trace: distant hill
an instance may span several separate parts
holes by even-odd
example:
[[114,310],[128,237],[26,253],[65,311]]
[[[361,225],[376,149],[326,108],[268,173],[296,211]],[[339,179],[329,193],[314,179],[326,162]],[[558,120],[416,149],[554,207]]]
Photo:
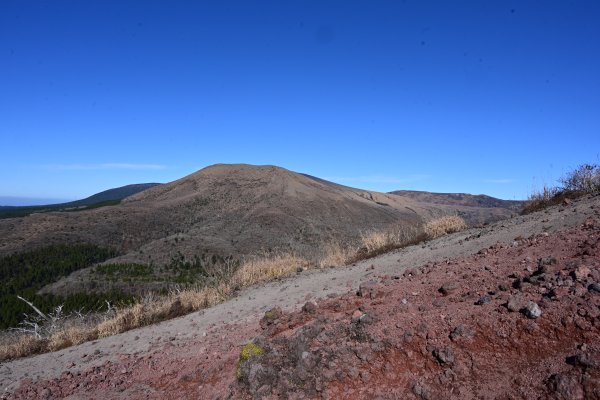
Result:
[[392,226],[418,227],[431,218],[447,214],[459,214],[474,225],[511,216],[511,210],[497,207],[482,207],[424,202],[406,196],[368,191],[344,186],[274,166],[233,165],[217,164],[172,182],[152,187],[125,198],[118,205],[75,212],[54,212],[36,213],[24,218],[0,220],[0,255],[25,249],[30,249],[53,243],[74,243],[83,242],[112,247],[121,253],[119,261],[164,264],[181,255],[188,258],[206,253],[225,255],[242,255],[265,251],[284,251],[315,257],[328,243],[357,241],[364,232],[373,229],[382,229]]
[[420,191],[402,190],[396,190],[389,193],[411,199],[423,203],[447,205],[452,205],[469,207],[492,208],[502,208],[518,210],[522,205],[523,201],[504,200],[485,195],[476,195],[461,193],[436,193]]
[[95,194],[84,199],[64,203],[40,205],[22,206],[0,206],[0,219],[9,218],[24,217],[33,213],[37,213],[55,211],[78,211],[106,206],[119,204],[122,199],[161,184],[155,183],[145,183],[143,184],[133,184],[108,190]]
[[420,191],[404,190],[398,190],[389,193],[392,195],[408,200],[415,201],[424,206],[445,206],[454,209],[454,214],[461,216],[472,226],[477,226],[503,219],[519,213],[523,205],[523,201],[504,200],[485,195],[477,195],[461,193],[436,193]]
[[120,200],[156,186],[161,185],[158,183],[145,183],[141,184],[132,184],[116,188],[106,190],[93,195],[81,200],[80,200],[62,204],[65,206],[92,205],[108,201],[113,201]]

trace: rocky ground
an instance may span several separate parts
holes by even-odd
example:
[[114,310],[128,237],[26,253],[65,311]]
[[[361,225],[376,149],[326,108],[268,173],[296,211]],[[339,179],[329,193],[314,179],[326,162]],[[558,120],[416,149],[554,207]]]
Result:
[[[345,399],[600,399],[600,198],[585,199],[526,217],[520,217],[477,231],[473,230],[384,256],[350,268],[307,274],[247,291],[230,302],[204,312],[52,354],[0,365],[6,398],[105,398],[306,399],[318,398]],[[41,372],[45,362],[53,372]]]

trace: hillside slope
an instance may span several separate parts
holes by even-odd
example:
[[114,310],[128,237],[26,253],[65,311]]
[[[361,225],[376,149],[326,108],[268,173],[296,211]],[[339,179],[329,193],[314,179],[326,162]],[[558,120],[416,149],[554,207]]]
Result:
[[[368,260],[347,268],[318,270],[245,290],[236,297],[217,306],[170,321],[56,352],[0,364],[0,381],[9,398],[20,399],[47,396],[58,398],[263,398],[301,395],[305,398],[384,399],[400,398],[415,399],[440,398],[462,399],[527,398],[572,399],[599,398],[600,360],[598,307],[600,299],[592,284],[599,281],[600,196],[578,199],[571,204],[461,232]],[[265,357],[256,357],[243,365],[239,381],[235,374],[242,347],[252,339],[266,351]],[[536,320],[518,311],[532,301],[539,305],[542,314]],[[277,305],[283,309],[274,311],[264,318],[265,312]],[[288,385],[284,382],[303,382],[299,385]]]
[[113,247],[122,254],[121,261],[162,264],[180,253],[187,257],[207,253],[226,255],[236,255],[275,250],[315,255],[325,243],[356,241],[362,233],[370,229],[382,229],[394,225],[409,227],[421,226],[424,221],[443,214],[459,213],[472,222],[481,223],[510,215],[510,211],[502,208],[476,208],[459,205],[427,204],[399,196],[350,188],[273,166],[227,165],[220,164],[208,167],[176,181],[150,188],[125,199],[119,205],[74,213],[51,212],[0,221],[0,254],[39,247],[49,243],[65,243],[84,242]]
[[128,197],[146,190],[159,185],[159,183],[144,183],[140,184],[132,184],[103,191],[83,199],[63,204],[66,206],[91,205],[108,201],[122,200]]

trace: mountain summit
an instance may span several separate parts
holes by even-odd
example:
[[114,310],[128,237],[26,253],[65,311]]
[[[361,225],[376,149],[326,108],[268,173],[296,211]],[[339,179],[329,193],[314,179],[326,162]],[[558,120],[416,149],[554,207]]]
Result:
[[476,207],[459,204],[434,204],[407,197],[352,188],[274,166],[257,166],[242,164],[216,164],[172,182],[152,187],[126,198],[118,205],[76,212],[50,212],[0,221],[0,254],[39,247],[51,243],[87,242],[118,249],[125,261],[164,263],[180,253],[187,257],[205,253],[224,255],[238,255],[277,250],[306,254],[315,253],[326,243],[336,242],[341,243],[357,240],[365,231],[399,225],[410,227],[420,226],[425,220],[444,214],[459,213],[473,224],[482,223],[510,215],[510,209],[494,207]]

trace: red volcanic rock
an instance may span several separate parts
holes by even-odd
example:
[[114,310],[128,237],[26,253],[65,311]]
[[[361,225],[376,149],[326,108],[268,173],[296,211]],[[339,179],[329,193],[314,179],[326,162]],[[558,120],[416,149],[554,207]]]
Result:
[[[177,399],[181,398],[234,399],[528,399],[600,399],[600,295],[592,272],[600,263],[598,220],[594,219],[577,228],[549,234],[520,238],[517,246],[495,245],[478,254],[429,265],[421,275],[411,274],[410,279],[385,279],[384,285],[372,280],[362,284],[358,291],[318,300],[318,307],[306,306],[304,311],[266,313],[261,324],[268,329],[259,329],[257,320],[235,326],[215,327],[205,339],[180,344],[169,342],[150,355],[131,356],[49,381],[25,381],[10,398],[92,398]],[[254,356],[240,361],[240,351],[250,341],[259,349]],[[397,275],[402,274],[403,265],[399,262]],[[486,298],[479,306],[473,305],[481,298]]]

